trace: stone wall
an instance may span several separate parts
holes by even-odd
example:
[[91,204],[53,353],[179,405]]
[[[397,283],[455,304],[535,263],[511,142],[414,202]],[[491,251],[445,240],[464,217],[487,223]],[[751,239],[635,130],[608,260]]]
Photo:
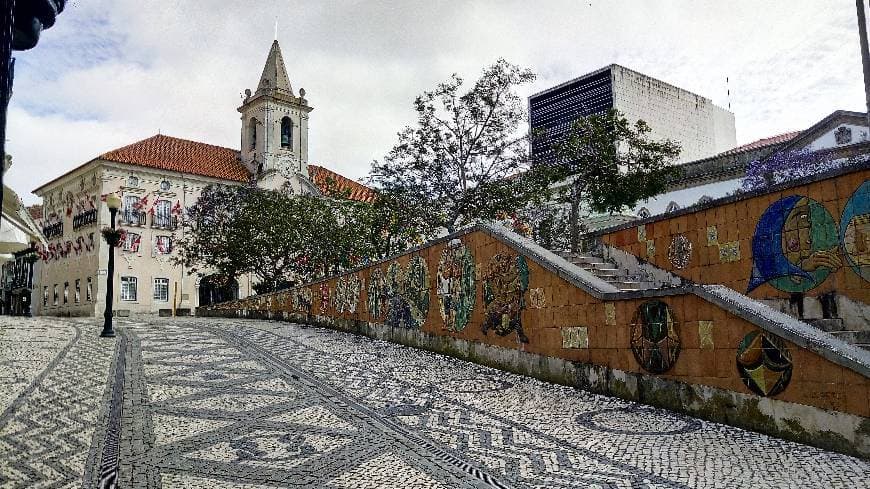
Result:
[[316,324],[419,347],[564,384],[686,412],[714,420],[851,453],[870,455],[870,365],[866,353],[840,343],[827,343],[804,325],[757,303],[745,305],[714,288],[674,288],[637,294],[618,292],[613,287],[530,242],[495,226],[479,225],[390,260],[297,288],[200,309],[199,315],[279,319]]
[[640,221],[595,233],[601,243],[623,250],[691,281],[708,284],[722,284],[799,317],[810,319],[842,318],[850,330],[870,330],[870,190],[870,168],[865,164],[850,171],[834,173],[815,180],[805,180],[796,185],[775,187],[773,191],[723,199],[706,206]]

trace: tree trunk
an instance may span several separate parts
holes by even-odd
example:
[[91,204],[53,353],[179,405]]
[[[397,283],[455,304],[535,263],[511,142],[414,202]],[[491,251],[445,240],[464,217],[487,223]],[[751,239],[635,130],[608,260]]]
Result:
[[580,234],[579,212],[580,202],[580,195],[575,186],[572,190],[570,214],[569,218],[570,222],[570,251],[577,253],[579,248]]

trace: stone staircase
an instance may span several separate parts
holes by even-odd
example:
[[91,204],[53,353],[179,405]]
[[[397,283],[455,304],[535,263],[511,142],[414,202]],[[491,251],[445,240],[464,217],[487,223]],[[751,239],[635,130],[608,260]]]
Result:
[[[675,285],[660,277],[656,278],[649,272],[650,264],[641,265],[630,260],[620,260],[620,264],[609,254],[601,250],[597,251],[585,251],[581,253],[561,251],[553,252],[575,265],[609,283],[621,291],[636,291],[662,288]],[[847,330],[842,319],[815,319],[795,318],[806,322],[846,343],[851,344],[866,350],[870,351],[870,331]],[[658,269],[662,274],[668,274],[664,270]]]
[[579,253],[560,251],[553,252],[570,262],[611,284],[621,291],[633,291],[659,288],[660,284],[650,280],[642,274],[640,270],[625,268],[621,268],[613,262],[589,252]]
[[859,347],[870,352],[870,331],[866,330],[861,331],[853,330],[847,330],[842,319],[835,318],[831,319],[805,319],[805,321],[820,329],[845,342]]

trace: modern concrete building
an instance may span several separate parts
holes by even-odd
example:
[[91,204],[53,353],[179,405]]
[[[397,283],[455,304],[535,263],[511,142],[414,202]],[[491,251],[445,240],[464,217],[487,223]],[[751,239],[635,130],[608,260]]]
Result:
[[42,230],[48,245],[40,250],[42,259],[35,285],[35,315],[91,316],[103,313],[106,288],[108,249],[99,230],[109,225],[109,212],[101,197],[114,192],[122,198],[122,207],[118,214],[118,225],[129,232],[116,253],[114,302],[116,314],[189,314],[200,305],[246,296],[253,290],[251,276],[228,282],[206,272],[191,276],[185,268],[174,263],[175,241],[183,235],[183,210],[196,201],[204,188],[211,184],[246,185],[252,182],[264,188],[280,189],[297,194],[319,194],[328,184],[349,190],[351,199],[371,200],[373,191],[325,168],[308,164],[308,115],[312,110],[300,88],[298,96],[292,90],[277,41],[273,43],[255,93],[248,92],[240,109],[242,151],[163,135],[157,135],[103,154],[37,188],[34,193],[42,198],[43,213]]
[[707,98],[616,64],[606,67],[533,95],[529,99],[530,123],[532,130],[541,130],[546,134],[533,145],[533,152],[538,156],[546,156],[552,145],[565,134],[574,120],[593,114],[600,114],[612,109],[618,110],[630,121],[644,120],[650,127],[652,139],[669,139],[679,142],[683,148],[678,162],[693,161],[720,153],[736,146],[735,118],[733,113],[715,105]]

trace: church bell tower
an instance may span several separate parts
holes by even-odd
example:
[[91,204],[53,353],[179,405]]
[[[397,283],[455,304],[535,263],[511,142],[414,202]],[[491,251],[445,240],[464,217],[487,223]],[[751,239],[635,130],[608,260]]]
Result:
[[245,90],[245,98],[238,110],[241,114],[241,159],[259,187],[276,190],[283,189],[297,194],[306,193],[308,178],[308,114],[314,109],[307,104],[304,89],[300,88],[298,95],[294,94],[285,66],[278,41],[274,40],[271,47],[256,91]]

